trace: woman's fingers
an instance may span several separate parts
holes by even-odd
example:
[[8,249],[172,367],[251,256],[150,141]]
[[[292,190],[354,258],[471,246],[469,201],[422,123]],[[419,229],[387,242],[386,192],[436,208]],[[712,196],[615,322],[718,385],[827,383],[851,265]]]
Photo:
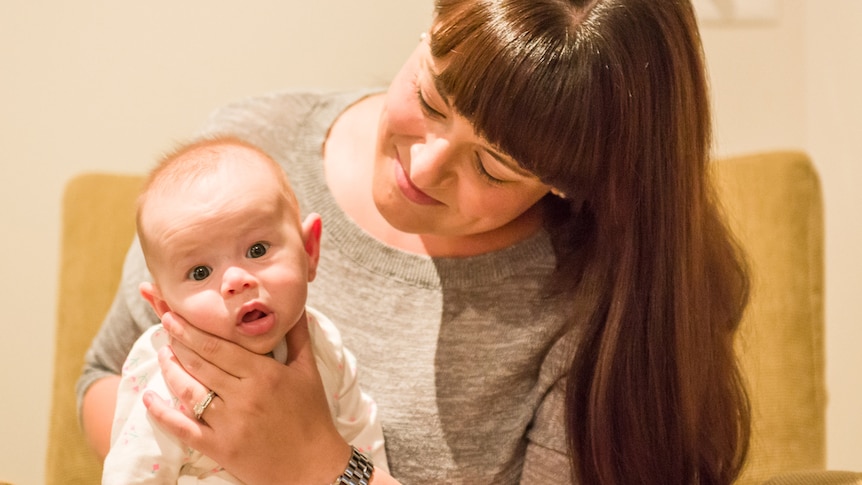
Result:
[[191,417],[195,417],[195,405],[204,401],[210,389],[188,374],[177,359],[171,348],[166,348],[160,349],[158,356],[161,372],[166,384],[170,391],[178,399],[177,409]]
[[170,403],[162,399],[152,391],[147,391],[143,397],[143,401],[149,413],[161,427],[190,447],[198,449],[201,444],[214,440],[212,430],[200,422],[188,416],[181,411],[172,407]]
[[[172,345],[180,361],[187,371],[203,383],[216,386],[221,382],[229,384],[227,377],[233,377],[239,379],[253,375],[257,372],[260,361],[251,357],[258,355],[234,343],[203,331],[191,325],[183,319],[175,314],[169,312],[162,315],[162,321],[172,338]],[[208,379],[216,380],[220,382],[212,382]]]
[[[178,409],[190,417],[196,417],[202,409],[195,409],[205,404],[207,410],[218,407],[218,396],[213,397],[207,404],[207,397],[210,391],[218,392],[231,386],[237,379],[221,370],[217,367],[203,359],[180,341],[173,340],[170,347],[162,348],[159,352],[159,360],[160,368],[166,384],[172,393],[178,400]],[[188,335],[182,325],[187,325],[181,318],[171,314],[165,314],[163,321],[168,323],[164,327],[178,329],[182,334]]]
[[[295,476],[299,483],[325,483],[342,471],[351,450],[334,426],[311,347],[307,318],[302,318],[287,335],[288,362],[284,365],[269,357],[259,355],[195,329],[175,315],[166,314],[163,319],[174,340],[171,346],[160,358],[166,381],[173,392],[189,409],[184,413],[153,400],[149,407],[154,419],[167,431],[212,458],[246,483],[273,483],[295,475],[299,470],[310,475]],[[194,419],[193,406],[202,401],[211,388],[217,394],[203,412],[200,422]]]
[[[230,366],[226,359],[230,357],[231,351],[238,346],[230,342],[201,330],[191,325],[181,317],[171,312],[167,312],[162,317],[162,324],[171,336],[171,345],[175,347],[183,347],[191,351],[188,355],[180,355],[180,360],[185,368],[193,373],[201,367],[203,361],[222,363],[219,368],[226,373],[239,377],[226,367]],[[178,342],[182,346],[177,346]],[[192,353],[195,354],[193,359]]]

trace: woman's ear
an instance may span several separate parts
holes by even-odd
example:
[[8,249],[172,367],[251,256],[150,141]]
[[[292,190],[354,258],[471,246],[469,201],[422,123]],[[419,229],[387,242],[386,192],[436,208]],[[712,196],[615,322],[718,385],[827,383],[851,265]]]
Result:
[[150,282],[142,282],[139,286],[139,290],[144,299],[148,302],[160,319],[166,312],[171,311],[166,301],[161,296],[158,287],[154,284]]
[[308,256],[308,282],[313,281],[315,277],[320,255],[320,247],[322,231],[322,221],[320,215],[316,213],[311,213],[306,217],[301,226],[301,232],[305,250]]

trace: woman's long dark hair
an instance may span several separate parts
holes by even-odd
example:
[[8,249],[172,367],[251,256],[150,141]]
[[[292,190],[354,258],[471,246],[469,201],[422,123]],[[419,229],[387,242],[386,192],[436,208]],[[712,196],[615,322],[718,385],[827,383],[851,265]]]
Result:
[[473,122],[477,130],[526,168],[566,194],[565,200],[547,196],[548,227],[554,238],[558,259],[556,289],[589,306],[589,320],[582,323],[582,335],[567,378],[566,423],[574,476],[584,484],[730,484],[739,474],[748,450],[750,409],[732,345],[748,296],[748,278],[743,258],[719,215],[708,173],[711,132],[708,90],[701,44],[691,4],[681,0],[438,0],[431,42],[432,54],[445,62],[439,80],[458,112]]

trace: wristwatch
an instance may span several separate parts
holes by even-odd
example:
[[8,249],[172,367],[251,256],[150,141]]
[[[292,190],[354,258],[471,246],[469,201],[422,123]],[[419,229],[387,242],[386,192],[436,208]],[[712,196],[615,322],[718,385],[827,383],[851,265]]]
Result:
[[368,485],[374,470],[373,461],[358,451],[355,447],[351,446],[352,450],[352,454],[345,470],[331,485]]

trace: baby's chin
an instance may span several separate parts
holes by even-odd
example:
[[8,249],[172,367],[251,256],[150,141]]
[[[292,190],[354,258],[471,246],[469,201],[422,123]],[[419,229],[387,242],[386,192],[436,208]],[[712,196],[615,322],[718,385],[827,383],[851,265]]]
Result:
[[272,357],[281,363],[285,363],[287,358],[287,345],[285,336],[281,335],[273,345],[272,337],[252,339],[246,338],[241,341],[234,342],[249,351],[260,355]]
[[272,357],[282,363],[286,362],[287,352],[287,344],[284,336],[281,336],[273,346],[272,339],[266,339],[266,341],[260,339],[250,342],[247,340],[234,342],[249,351],[259,355]]

